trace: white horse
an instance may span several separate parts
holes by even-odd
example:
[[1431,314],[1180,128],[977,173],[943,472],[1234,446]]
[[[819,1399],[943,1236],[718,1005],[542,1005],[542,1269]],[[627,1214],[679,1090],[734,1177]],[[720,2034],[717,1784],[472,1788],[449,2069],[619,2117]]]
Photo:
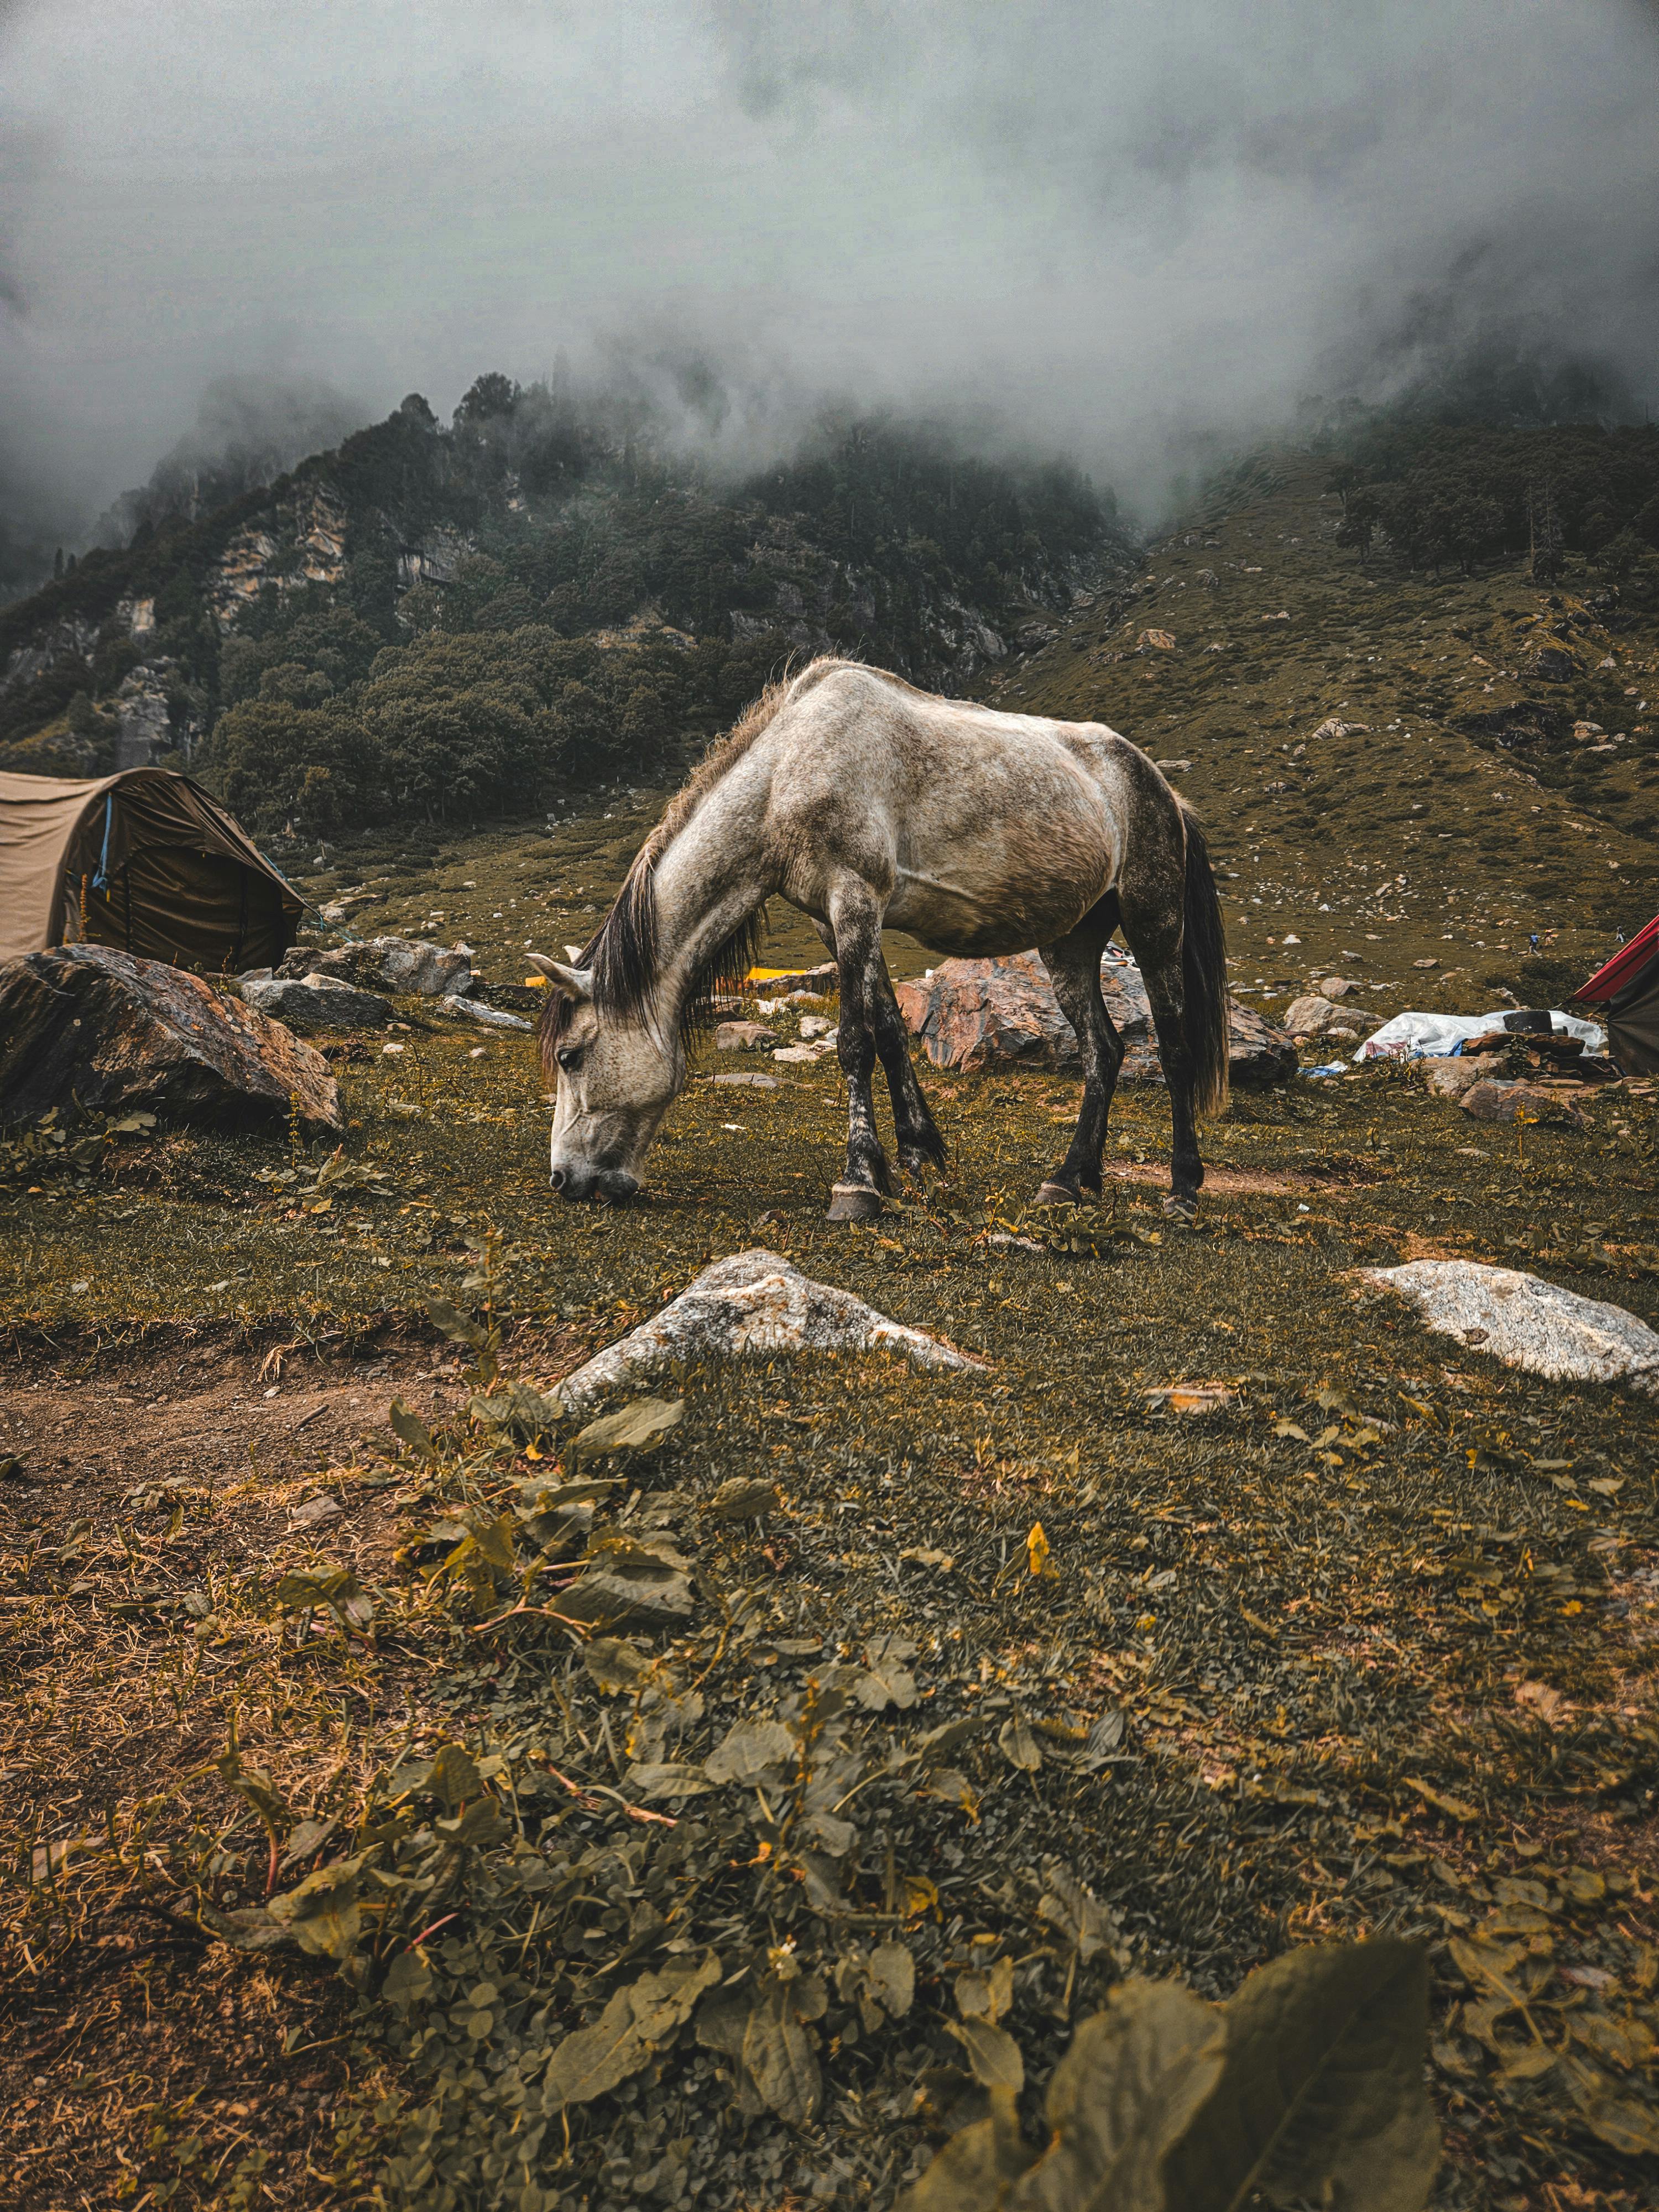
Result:
[[686,1076],[685,1037],[706,1021],[710,994],[740,986],[754,956],[763,902],[779,895],[810,916],[837,963],[840,989],[838,1055],[850,1095],[847,1156],[828,1218],[869,1219],[893,1187],[874,1120],[871,1077],[879,1055],[890,1088],[901,1164],[912,1173],[944,1161],[944,1145],[917,1081],[880,944],[884,924],[903,928],[940,955],[979,957],[1039,947],[1086,1067],[1082,1110],[1065,1160],[1037,1190],[1038,1203],[1074,1202],[1099,1190],[1107,1116],[1123,1051],[1099,990],[1102,951],[1119,925],[1142,969],[1174,1115],[1171,1209],[1189,1216],[1203,1177],[1194,1116],[1225,1101],[1228,1065],[1223,931],[1212,876],[1198,824],[1147,756],[1108,727],[1006,714],[920,692],[896,677],[854,663],[824,658],[764,692],[678,793],[639,854],[611,909],[575,965],[532,956],[556,988],[542,1022],[543,1055],[556,1085],[550,1179],[566,1198],[629,1198],[639,1189],[645,1153]]

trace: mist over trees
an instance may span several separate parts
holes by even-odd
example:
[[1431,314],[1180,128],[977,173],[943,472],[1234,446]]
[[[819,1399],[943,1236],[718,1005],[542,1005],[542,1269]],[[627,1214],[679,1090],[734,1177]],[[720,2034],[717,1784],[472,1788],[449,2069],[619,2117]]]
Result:
[[[816,650],[845,650],[946,690],[1003,649],[1007,628],[1133,559],[1111,495],[1065,462],[993,460],[939,425],[825,412],[790,455],[723,483],[676,438],[676,425],[635,378],[578,386],[562,374],[525,387],[495,372],[474,381],[447,427],[413,394],[390,417],[210,514],[147,510],[125,546],[96,550],[0,620],[0,653],[21,645],[43,659],[38,672],[0,698],[0,741],[9,763],[85,772],[110,760],[121,696],[140,681],[163,686],[179,753],[261,831],[312,836],[402,816],[458,821],[537,805],[564,787],[654,772],[725,725],[774,673]],[[252,586],[227,612],[225,577],[233,570]]]

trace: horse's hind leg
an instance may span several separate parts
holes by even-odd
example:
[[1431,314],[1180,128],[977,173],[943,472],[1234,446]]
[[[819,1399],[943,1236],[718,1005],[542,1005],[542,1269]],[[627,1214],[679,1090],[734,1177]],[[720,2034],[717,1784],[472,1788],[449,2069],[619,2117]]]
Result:
[[927,1166],[944,1167],[946,1150],[917,1078],[909,1052],[908,1037],[884,957],[878,957],[877,986],[873,1011],[876,1045],[890,1090],[900,1163],[905,1172],[919,1176]]
[[1205,1174],[1198,1144],[1194,1102],[1196,1078],[1194,1057],[1187,1041],[1185,988],[1181,948],[1179,906],[1171,914],[1150,921],[1126,910],[1125,933],[1138,960],[1147,995],[1171,1107],[1172,1122],[1171,1190],[1164,1209],[1176,1218],[1191,1220]]
[[828,1217],[832,1221],[871,1219],[882,1211],[882,1194],[892,1194],[891,1174],[875,1127],[872,1080],[877,1056],[877,1028],[882,966],[880,945],[881,908],[865,884],[853,878],[839,886],[830,900],[830,922],[835,942],[840,991],[838,1060],[848,1085],[849,1116],[846,1161],[842,1180],[834,1186]]
[[1085,1191],[1098,1197],[1102,1188],[1102,1157],[1110,1105],[1123,1055],[1121,1041],[1106,1011],[1100,987],[1100,957],[1117,922],[1117,901],[1109,894],[1064,939],[1041,949],[1059,1002],[1077,1036],[1085,1068],[1085,1086],[1080,1114],[1064,1162],[1038,1188],[1037,1205],[1079,1203]]

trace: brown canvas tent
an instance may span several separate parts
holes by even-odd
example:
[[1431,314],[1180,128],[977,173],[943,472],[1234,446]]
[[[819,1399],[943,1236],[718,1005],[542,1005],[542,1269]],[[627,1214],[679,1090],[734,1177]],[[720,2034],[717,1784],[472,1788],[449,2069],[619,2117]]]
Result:
[[197,783],[171,770],[141,768],[87,781],[0,772],[0,961],[85,939],[178,966],[220,972],[276,963],[295,939],[303,910],[303,902],[233,820]]

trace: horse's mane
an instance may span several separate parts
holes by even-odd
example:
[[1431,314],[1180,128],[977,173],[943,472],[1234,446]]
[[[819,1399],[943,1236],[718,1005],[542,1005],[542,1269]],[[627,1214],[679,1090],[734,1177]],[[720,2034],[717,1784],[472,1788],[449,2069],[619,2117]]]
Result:
[[[641,1012],[662,971],[653,879],[656,863],[706,797],[749,750],[786,703],[842,663],[821,656],[793,678],[787,676],[769,684],[726,735],[714,744],[672,801],[637,854],[612,907],[579,956],[576,964],[592,969],[592,1001],[601,1012],[627,1017]],[[682,1036],[706,1028],[712,1018],[711,999],[742,985],[759,949],[763,908],[746,918],[702,963],[681,1012]],[[552,1074],[556,1048],[574,1010],[572,1000],[555,988],[542,1016],[539,1039],[544,1065]]]

